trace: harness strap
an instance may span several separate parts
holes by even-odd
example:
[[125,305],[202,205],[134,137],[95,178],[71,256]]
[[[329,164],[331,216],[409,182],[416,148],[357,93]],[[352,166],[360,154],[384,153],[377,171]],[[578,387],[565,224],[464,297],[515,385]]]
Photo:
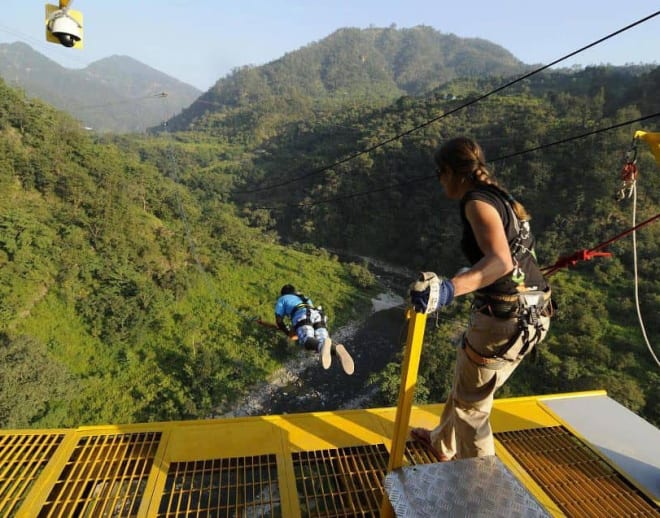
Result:
[[[294,329],[296,330],[301,327],[307,325],[311,326],[315,329],[326,328],[326,319],[324,313],[320,309],[311,307],[307,304],[300,304],[295,307],[299,309],[305,307],[306,309],[306,316],[294,324]],[[316,322],[311,322],[311,310],[314,309],[320,314],[320,320]],[[293,311],[292,316],[297,310],[297,309]]]
[[296,330],[301,327],[307,325],[312,326],[315,330],[317,329],[326,328],[325,321],[321,321],[314,323],[313,324],[309,318],[306,318],[299,321],[293,326],[295,331]]
[[311,307],[310,305],[304,302],[301,302],[294,307],[291,312],[291,317],[300,309],[305,308],[310,309]]
[[[523,356],[540,342],[545,329],[540,318],[544,316],[550,317],[553,312],[553,306],[551,300],[550,291],[546,293],[536,292],[528,292],[530,299],[525,301],[524,294],[517,295],[518,303],[494,301],[474,309],[480,312],[498,318],[504,318],[517,319],[517,330],[506,343],[499,347],[496,354],[490,357],[484,357],[471,347],[465,336],[463,340],[463,347],[470,358],[476,365],[485,366],[496,364],[502,361],[510,361],[504,357],[522,336],[522,346],[517,356]],[[530,327],[534,327],[534,334],[530,338]]]
[[486,357],[481,355],[475,351],[469,343],[467,339],[464,336],[463,343],[463,349],[468,357],[476,364],[480,366],[487,367],[487,366],[501,364],[501,362],[506,360],[495,357]]
[[513,346],[518,340],[523,333],[523,347],[521,350],[520,354],[524,354],[524,351],[528,350],[529,344],[527,341],[527,327],[521,324],[521,322],[519,319],[518,326],[518,331],[511,337],[507,343],[500,347],[496,355],[498,357],[504,356]]
[[[504,362],[512,361],[502,357],[516,342],[523,332],[525,336],[523,338],[524,344],[519,354],[524,355],[532,344],[528,339],[528,331],[526,327],[521,327],[518,332],[514,334],[510,340],[500,348],[497,355],[491,356],[483,356],[473,349],[466,337],[463,340],[463,348],[469,358],[476,364],[483,367],[487,367],[495,365],[500,365]],[[537,333],[536,337],[540,338],[540,333]]]
[[296,330],[301,327],[307,325],[312,325],[311,320],[307,317],[300,320],[293,326],[294,330]]
[[309,299],[304,295],[300,293],[293,294],[298,297],[302,301],[293,307],[289,315],[289,318],[293,318],[293,317],[298,310],[305,308],[307,308],[309,316],[309,309],[313,308],[309,303]]

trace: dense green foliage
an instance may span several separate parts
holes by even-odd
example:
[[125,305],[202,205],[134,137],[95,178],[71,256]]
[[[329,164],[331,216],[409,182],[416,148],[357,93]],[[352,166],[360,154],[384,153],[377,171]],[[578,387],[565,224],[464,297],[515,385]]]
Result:
[[[442,139],[466,132],[481,141],[502,183],[531,208],[537,234],[552,233],[553,242],[541,240],[546,262],[575,247],[584,246],[608,229],[612,221],[626,221],[625,206],[610,203],[618,184],[621,158],[630,143],[633,125],[537,152],[523,154],[506,160],[502,158],[542,145],[657,112],[660,104],[646,101],[658,87],[658,69],[646,73],[630,69],[624,82],[621,69],[604,69],[546,75],[485,100],[401,138],[332,167],[327,166],[393,138],[459,106],[500,84],[495,80],[452,82],[425,98],[402,98],[385,109],[367,110],[361,116],[347,120],[345,110],[326,123],[275,138],[262,145],[263,150],[245,187],[240,187],[234,199],[249,206],[283,207],[273,213],[281,233],[291,235],[293,227],[307,229],[309,239],[322,244],[387,258],[410,265],[411,255],[417,266],[428,265],[430,260],[443,264],[455,257],[455,250],[444,243],[456,237],[458,217],[454,203],[445,199],[435,179],[431,154]],[[657,198],[658,176],[646,175],[641,214],[653,215]],[[649,153],[642,156],[642,167],[653,170],[653,163]],[[408,231],[424,222],[421,232]],[[590,225],[584,225],[584,215],[590,215]],[[377,210],[395,206],[397,210]],[[309,204],[300,209],[299,201]]]
[[420,95],[457,77],[475,77],[513,74],[524,70],[525,66],[505,49],[488,41],[445,34],[424,25],[402,30],[392,26],[388,28],[357,29],[349,28],[341,29],[320,41],[308,45],[261,67],[244,66],[221,80],[187,109],[168,122],[170,129],[178,130],[202,129],[218,137],[239,138],[252,143],[276,136],[287,123],[298,121],[314,125],[341,106],[362,110],[366,105],[383,106],[403,95]]
[[[482,142],[499,178],[531,210],[541,264],[551,264],[561,256],[594,246],[631,226],[632,202],[614,202],[623,155],[636,128],[658,131],[657,118],[529,153],[525,150],[658,112],[659,67],[602,67],[542,74],[431,124],[426,123],[505,82],[466,70],[432,78],[412,52],[438,36],[423,28],[407,31],[348,29],[266,66],[242,68],[200,99],[195,109],[170,124],[189,131],[149,137],[99,137],[81,132],[74,121],[38,103],[28,103],[15,91],[0,85],[0,300],[1,399],[0,424],[6,427],[36,427],[203,417],[226,407],[256,381],[262,380],[295,351],[267,330],[253,324],[255,317],[269,318],[279,285],[291,281],[328,309],[334,326],[356,317],[374,282],[365,267],[342,263],[324,250],[335,249],[450,275],[463,264],[457,247],[460,228],[456,204],[445,199],[434,177],[431,154],[441,139],[468,133]],[[551,280],[560,311],[536,360],[520,368],[498,396],[601,389],[654,423],[660,423],[659,374],[642,338],[635,309],[632,241],[629,236],[607,248],[615,255],[557,273]],[[428,326],[417,396],[420,401],[441,401],[448,394],[455,343],[467,318],[469,299],[461,298],[443,313],[438,326]],[[660,295],[659,227],[656,223],[636,235],[640,304],[651,344],[658,344]],[[658,214],[659,174],[648,151],[641,147],[637,222]],[[395,404],[400,367],[393,363],[374,377],[382,404]]]
[[[175,181],[202,182],[205,177],[203,149],[187,154],[185,144],[168,140],[118,141],[122,146],[95,140],[77,128],[76,122],[39,103],[26,103],[18,93],[0,85],[0,157],[0,291],[0,350],[2,354],[0,381],[0,422],[3,427],[38,427],[205,417],[229,403],[255,382],[260,381],[298,350],[284,347],[284,339],[254,323],[256,317],[272,321],[273,305],[282,283],[293,282],[326,307],[332,324],[354,319],[371,278],[360,265],[344,264],[315,246],[283,248],[271,236],[251,228],[212,190],[186,189]],[[214,170],[213,183],[222,186],[223,170]]]
[[[629,125],[530,153],[525,150],[658,113],[659,67],[601,67],[543,74],[430,125],[423,124],[498,86],[497,80],[456,80],[420,98],[403,97],[388,107],[357,114],[344,110],[317,127],[307,129],[301,121],[294,136],[286,133],[261,145],[263,152],[250,169],[245,186],[237,186],[233,199],[249,208],[270,209],[265,220],[277,222],[276,228],[283,236],[303,235],[305,240],[448,275],[464,265],[457,246],[461,234],[457,206],[443,196],[434,174],[431,154],[441,140],[459,134],[473,135],[483,144],[501,183],[526,205],[532,214],[541,264],[552,265],[559,257],[595,246],[632,226],[632,201],[614,202],[613,195],[619,186],[622,161],[635,129],[657,130],[657,119]],[[521,394],[602,388],[653,422],[658,422],[657,367],[644,342],[635,309],[632,240],[628,237],[610,246],[614,259],[599,259],[553,278],[554,291],[562,309],[536,365],[517,375],[501,394]],[[657,344],[660,333],[659,298],[658,225],[650,225],[637,234],[640,305],[650,343]],[[431,333],[422,372],[431,402],[447,396],[447,375],[453,355],[447,351],[450,334],[443,327],[437,336]],[[636,222],[640,222],[658,213],[660,180],[654,160],[643,142],[639,150],[640,179],[638,192]],[[394,387],[393,370],[378,379],[383,387]],[[418,126],[419,130],[381,146],[385,141]],[[384,388],[385,402],[393,405],[396,396]],[[370,150],[347,161],[360,150]]]

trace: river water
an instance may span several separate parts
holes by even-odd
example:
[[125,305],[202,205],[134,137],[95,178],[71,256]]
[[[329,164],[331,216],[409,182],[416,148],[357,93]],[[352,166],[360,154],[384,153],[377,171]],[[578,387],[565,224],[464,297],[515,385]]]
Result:
[[[355,360],[355,373],[347,377],[335,357],[329,370],[323,370],[317,354],[300,349],[296,357],[275,373],[265,382],[251,389],[249,395],[239,402],[229,411],[215,417],[270,415],[343,409],[368,408],[375,391],[368,384],[369,378],[384,369],[387,364],[393,361],[399,361],[404,348],[407,330],[405,318],[405,301],[402,297],[415,274],[404,269],[391,266],[371,259],[361,258],[367,261],[370,271],[375,274],[382,292],[372,300],[372,311],[361,320],[336,329],[329,325],[330,334],[334,343],[343,343]],[[298,347],[296,342],[290,347]]]

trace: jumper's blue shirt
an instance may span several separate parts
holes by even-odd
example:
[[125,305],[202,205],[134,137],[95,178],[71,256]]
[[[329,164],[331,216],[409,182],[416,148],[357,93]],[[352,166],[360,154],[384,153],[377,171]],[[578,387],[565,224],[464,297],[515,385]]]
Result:
[[[293,294],[286,294],[279,297],[276,303],[275,308],[275,312],[276,316],[283,317],[287,316],[293,318],[293,314],[296,306],[304,302],[300,296]],[[313,306],[312,300],[307,299],[307,305]]]

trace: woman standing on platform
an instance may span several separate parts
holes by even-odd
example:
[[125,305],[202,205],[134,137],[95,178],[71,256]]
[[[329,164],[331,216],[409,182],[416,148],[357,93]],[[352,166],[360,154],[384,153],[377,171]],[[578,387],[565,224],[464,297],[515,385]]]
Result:
[[434,155],[439,180],[448,198],[460,201],[460,212],[463,230],[461,248],[472,267],[448,279],[439,278],[434,272],[424,272],[410,288],[411,302],[417,312],[431,313],[450,303],[454,297],[475,293],[469,323],[458,351],[452,387],[438,426],[431,430],[416,428],[411,431],[411,436],[431,448],[440,460],[494,455],[494,442],[490,421],[495,391],[504,384],[526,355],[543,340],[549,328],[552,309],[549,285],[539,269],[534,251],[534,241],[529,224],[530,217],[524,207],[499,185],[486,165],[484,153],[478,143],[468,137],[458,137],[444,143]]

